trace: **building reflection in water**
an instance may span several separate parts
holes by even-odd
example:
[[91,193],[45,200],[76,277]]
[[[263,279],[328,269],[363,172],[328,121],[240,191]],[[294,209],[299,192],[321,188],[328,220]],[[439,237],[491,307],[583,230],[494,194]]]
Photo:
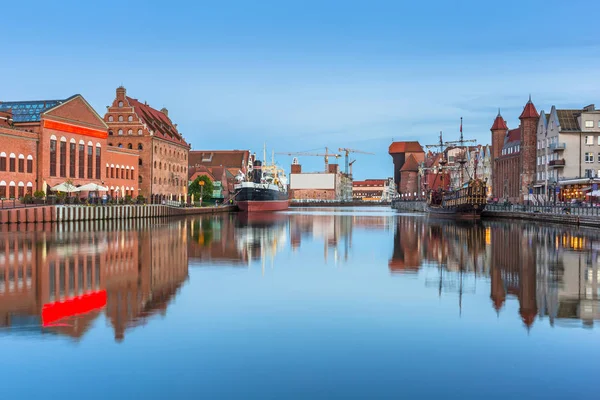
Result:
[[81,338],[103,311],[114,329],[116,341],[123,340],[126,329],[142,324],[151,315],[166,312],[166,307],[188,276],[186,224],[182,221],[169,222],[161,225],[147,221],[130,220],[121,222],[102,222],[43,226],[46,230],[0,235],[0,325],[14,332],[63,334],[75,338]]
[[455,292],[459,294],[459,308],[463,295],[475,291],[477,280],[481,278],[490,282],[490,296],[493,308],[499,313],[508,299],[515,298],[519,304],[519,313],[524,325],[528,330],[537,319],[548,319],[551,325],[558,324],[569,326],[581,321],[578,325],[593,326],[594,320],[600,319],[600,271],[599,266],[600,232],[593,230],[577,230],[569,227],[499,222],[490,222],[462,224],[456,222],[414,217],[398,217],[392,255],[389,264],[391,273],[413,274],[436,271],[436,277],[427,276],[425,286],[436,287],[440,295],[444,292]]

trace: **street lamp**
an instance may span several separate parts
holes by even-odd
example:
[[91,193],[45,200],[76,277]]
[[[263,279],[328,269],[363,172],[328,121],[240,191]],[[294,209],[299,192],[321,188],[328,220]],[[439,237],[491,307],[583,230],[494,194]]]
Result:
[[203,194],[203,189],[205,182],[201,180],[199,182],[200,187],[201,185],[201,190],[200,205],[202,208]]

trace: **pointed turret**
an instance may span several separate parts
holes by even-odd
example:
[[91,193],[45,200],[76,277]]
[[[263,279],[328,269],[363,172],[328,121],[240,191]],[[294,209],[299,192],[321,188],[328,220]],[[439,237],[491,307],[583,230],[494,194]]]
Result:
[[522,112],[519,118],[521,121],[521,162],[522,168],[521,191],[521,201],[525,201],[526,196],[529,196],[529,192],[536,178],[537,136],[537,127],[539,115],[529,95],[529,99]]
[[491,128],[492,138],[491,154],[491,158],[490,162],[492,167],[492,195],[495,197],[499,197],[499,184],[496,178],[498,176],[495,165],[495,160],[501,156],[502,148],[504,144],[504,139],[508,130],[506,122],[503,118],[501,114],[499,108],[497,116]]
[[501,115],[500,110],[498,110],[498,114],[491,128],[492,132],[496,130],[504,130],[504,131],[508,130],[508,128],[506,122]]
[[521,120],[529,118],[536,118],[536,120],[539,116],[539,114],[536,109],[531,99],[531,95],[529,95],[529,99],[522,113],[519,118]]

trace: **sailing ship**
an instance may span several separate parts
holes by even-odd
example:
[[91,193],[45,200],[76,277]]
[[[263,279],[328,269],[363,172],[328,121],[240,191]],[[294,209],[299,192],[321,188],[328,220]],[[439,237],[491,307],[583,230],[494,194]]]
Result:
[[[467,142],[475,142],[475,140],[464,140],[462,130],[462,119],[461,117],[460,133],[460,137],[459,141],[443,142],[442,135],[440,131],[440,142],[436,145],[431,145],[426,147],[439,146],[441,158],[435,180],[439,177],[442,181],[442,185],[436,189],[430,189],[427,194],[427,198],[425,210],[430,216],[451,218],[467,220],[476,220],[480,219],[481,215],[487,204],[487,182],[477,177],[477,165],[478,159],[475,157],[475,166],[472,177],[467,172],[467,180],[464,179],[465,164],[466,162],[465,156],[469,150],[468,146],[463,145]],[[453,167],[449,167],[446,159],[447,151],[450,146],[454,148],[459,148],[460,156],[455,160],[459,166],[460,178],[458,183],[455,187],[447,186],[443,182],[449,182],[448,172]]]
[[266,146],[265,148],[263,161],[258,160],[255,153],[250,158],[246,167],[245,165],[236,178],[238,183],[234,186],[235,193],[234,198],[239,209],[244,212],[282,211],[289,209],[289,200],[287,180],[284,170],[275,164],[273,155],[272,163],[268,164],[266,160]]

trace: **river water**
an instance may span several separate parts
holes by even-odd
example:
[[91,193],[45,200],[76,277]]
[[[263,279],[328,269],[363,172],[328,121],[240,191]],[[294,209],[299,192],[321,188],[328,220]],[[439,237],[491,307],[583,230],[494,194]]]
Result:
[[233,214],[175,220],[114,222],[55,225],[0,232],[0,331],[2,398],[95,398],[110,399],[197,398],[216,399],[447,398],[500,399],[527,398],[598,399],[597,369],[600,364],[600,230],[500,221],[463,224],[429,219],[419,214],[399,214],[384,208],[303,209],[251,218]]

